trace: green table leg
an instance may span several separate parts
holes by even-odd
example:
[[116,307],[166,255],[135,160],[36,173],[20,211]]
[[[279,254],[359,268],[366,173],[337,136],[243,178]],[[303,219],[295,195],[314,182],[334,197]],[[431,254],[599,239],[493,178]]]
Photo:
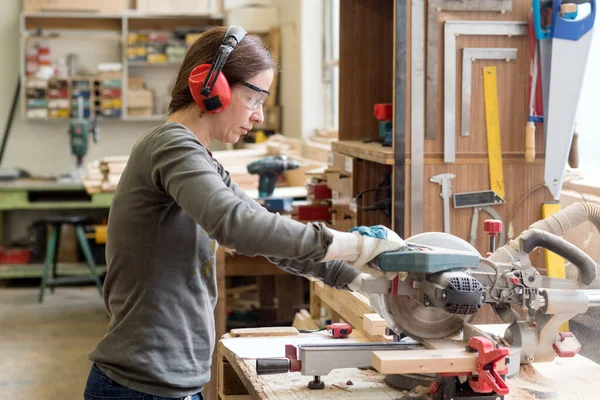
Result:
[[92,276],[102,297],[102,283],[101,283],[96,270],[96,266],[89,244],[85,235],[84,227],[81,225],[76,225],[76,233],[81,247],[83,252],[91,271]]
[[55,225],[50,225],[50,233],[48,239],[46,253],[44,268],[40,287],[39,300],[38,298],[39,303],[42,303],[46,286],[48,281],[50,271],[53,267],[57,242],[58,230]]

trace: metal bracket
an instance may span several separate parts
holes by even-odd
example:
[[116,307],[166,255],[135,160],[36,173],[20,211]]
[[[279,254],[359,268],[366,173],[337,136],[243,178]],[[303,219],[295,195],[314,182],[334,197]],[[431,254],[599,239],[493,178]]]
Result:
[[[461,118],[461,136],[466,137],[470,135],[470,119],[471,97],[472,67],[472,63],[477,60],[516,60],[518,49],[514,48],[464,48],[462,62],[462,95]],[[446,107],[450,103],[455,107],[454,101],[455,97],[453,96],[445,105]],[[446,119],[449,114],[455,115],[455,110],[450,110],[446,109]]]
[[[521,36],[527,34],[527,24],[523,22],[507,21],[446,21],[445,25],[444,64],[444,113],[445,117],[444,132],[444,162],[455,162],[455,143],[456,139],[455,130],[455,107],[454,107],[456,88],[456,81],[455,76],[457,37],[460,35],[490,35]],[[428,115],[428,120],[432,117]]]
[[[439,86],[438,83],[438,56],[440,40],[439,35],[439,21],[438,14],[443,11],[486,11],[499,12],[503,13],[512,11],[512,0],[429,0],[427,10],[427,105],[427,122],[426,139],[435,139],[437,135],[437,95]],[[413,21],[422,21],[422,19],[413,19]],[[412,25],[419,25],[418,22]]]

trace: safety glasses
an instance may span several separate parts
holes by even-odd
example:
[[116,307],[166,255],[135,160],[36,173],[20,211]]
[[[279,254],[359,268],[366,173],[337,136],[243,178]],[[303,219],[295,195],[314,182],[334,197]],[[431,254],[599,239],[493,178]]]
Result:
[[247,108],[251,111],[257,110],[266,100],[270,93],[269,91],[260,88],[247,82],[244,81],[240,83],[243,85],[240,89],[239,94],[240,99],[245,103]]

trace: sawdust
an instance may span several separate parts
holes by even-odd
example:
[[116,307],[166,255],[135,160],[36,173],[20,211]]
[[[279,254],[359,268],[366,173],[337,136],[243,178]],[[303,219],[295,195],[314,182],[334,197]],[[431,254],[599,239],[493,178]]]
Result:
[[519,376],[508,379],[507,383],[510,388],[511,399],[520,400],[553,399],[559,397],[559,394],[552,388],[553,384],[552,380],[545,377],[537,371],[533,365],[527,364],[521,366]]

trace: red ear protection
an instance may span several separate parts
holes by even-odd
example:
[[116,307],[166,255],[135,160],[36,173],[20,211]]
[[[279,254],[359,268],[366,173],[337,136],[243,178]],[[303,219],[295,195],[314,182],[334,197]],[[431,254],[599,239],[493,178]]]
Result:
[[201,92],[204,85],[208,78],[209,72],[211,68],[211,64],[201,64],[194,68],[188,79],[188,85],[195,102],[203,112],[210,113],[218,113],[224,110],[230,104],[231,98],[231,92],[229,84],[224,74],[219,72],[214,85],[208,96],[204,96]]
[[203,112],[215,114],[221,112],[230,104],[231,98],[231,90],[228,82],[222,70],[230,54],[236,46],[243,38],[247,32],[241,27],[232,25],[228,29],[220,46],[211,64],[202,64],[195,67],[188,78],[188,86],[195,102]]

